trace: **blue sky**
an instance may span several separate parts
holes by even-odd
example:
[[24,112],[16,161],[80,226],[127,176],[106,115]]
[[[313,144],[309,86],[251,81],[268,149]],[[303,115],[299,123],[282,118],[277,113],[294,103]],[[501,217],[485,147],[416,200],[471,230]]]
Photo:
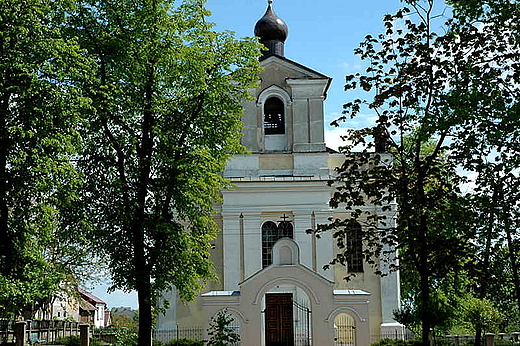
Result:
[[[359,96],[346,93],[343,89],[345,75],[362,71],[362,64],[358,57],[354,55],[353,51],[368,33],[376,35],[383,31],[382,19],[385,13],[394,13],[402,4],[397,0],[367,0],[363,1],[345,0],[326,0],[322,1],[300,0],[274,0],[274,10],[289,26],[289,35],[285,45],[285,56],[288,58],[333,78],[325,105],[325,117],[327,125],[341,114],[343,104]],[[236,32],[237,37],[253,36],[254,25],[263,15],[267,7],[267,0],[207,0],[207,7],[213,12],[210,20],[217,24],[216,29],[220,31],[229,30]],[[137,297],[135,293],[129,294],[117,291],[110,295],[106,293],[107,284],[98,284],[92,292],[107,303],[109,307],[128,306],[137,309]],[[343,129],[326,129],[327,144],[331,147],[336,147],[339,142],[337,138]],[[346,126],[359,127],[374,120],[368,113],[366,116],[351,120]]]

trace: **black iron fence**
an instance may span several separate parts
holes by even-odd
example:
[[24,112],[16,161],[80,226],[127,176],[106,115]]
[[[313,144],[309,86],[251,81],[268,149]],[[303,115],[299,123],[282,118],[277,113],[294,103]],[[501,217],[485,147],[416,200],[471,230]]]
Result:
[[184,328],[186,327],[178,327],[173,329],[168,329],[154,330],[152,334],[153,338],[160,341],[164,342],[168,342],[172,340],[186,339],[197,340],[202,340],[204,336],[204,328],[200,327]]

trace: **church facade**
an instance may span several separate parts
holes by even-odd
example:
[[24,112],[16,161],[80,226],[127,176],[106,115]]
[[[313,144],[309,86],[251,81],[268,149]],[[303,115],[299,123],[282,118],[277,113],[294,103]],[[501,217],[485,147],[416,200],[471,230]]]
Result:
[[[288,32],[287,26],[275,13],[270,3],[266,13],[255,25],[255,34],[268,49],[261,58],[260,64],[263,68],[258,89],[251,90],[252,100],[244,104],[243,144],[250,150],[251,154],[233,157],[222,174],[233,182],[234,189],[222,191],[223,203],[219,205],[217,219],[222,231],[215,243],[212,259],[221,282],[211,284],[195,303],[184,305],[179,302],[175,292],[164,293],[164,298],[171,303],[164,316],[158,316],[157,330],[199,326],[206,328],[214,315],[224,309],[233,316],[236,329],[241,336],[241,345],[350,345],[367,346],[381,334],[402,335],[404,329],[393,320],[393,311],[399,307],[399,277],[397,272],[383,277],[374,274],[369,266],[363,263],[361,252],[362,242],[354,236],[344,241],[351,253],[345,266],[337,265],[327,270],[323,268],[339,250],[329,232],[318,237],[305,231],[328,222],[329,217],[342,217],[341,213],[330,209],[328,205],[332,191],[327,182],[333,174],[333,168],[342,163],[342,155],[326,148],[324,138],[325,127],[323,105],[332,79],[285,57],[284,45]],[[351,272],[356,276],[348,282],[343,279]]]

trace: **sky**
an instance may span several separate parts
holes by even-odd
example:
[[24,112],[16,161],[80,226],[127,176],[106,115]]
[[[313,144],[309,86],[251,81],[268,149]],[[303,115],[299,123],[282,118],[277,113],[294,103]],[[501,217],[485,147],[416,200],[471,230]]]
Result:
[[[341,115],[343,104],[360,96],[343,90],[345,75],[363,71],[362,61],[352,53],[367,34],[377,35],[384,30],[382,18],[386,13],[395,13],[402,4],[397,0],[324,0],[320,1],[302,0],[274,0],[273,7],[278,16],[286,22],[289,28],[289,35],[285,44],[285,56],[290,59],[333,78],[325,105],[325,119],[327,124]],[[237,37],[249,37],[254,35],[254,25],[263,15],[267,7],[267,0],[207,0],[207,8],[213,12],[209,20],[215,23],[218,31],[230,30],[235,32]],[[107,282],[95,286],[92,292],[107,303],[109,308],[121,306],[127,306],[137,309],[137,297],[135,293],[124,293],[118,290],[110,295],[106,293]],[[340,144],[339,135],[345,132],[344,128],[333,129],[329,127],[326,131],[326,140],[329,147],[336,148]],[[370,113],[345,123],[345,127],[359,127],[372,124],[375,118]]]

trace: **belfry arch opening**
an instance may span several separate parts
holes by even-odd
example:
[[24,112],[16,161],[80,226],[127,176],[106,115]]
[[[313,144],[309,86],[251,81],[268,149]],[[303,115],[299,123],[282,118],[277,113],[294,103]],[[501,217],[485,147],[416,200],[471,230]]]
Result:
[[284,102],[277,97],[270,97],[265,101],[264,110],[264,131],[265,135],[278,135],[285,134],[285,107]]

